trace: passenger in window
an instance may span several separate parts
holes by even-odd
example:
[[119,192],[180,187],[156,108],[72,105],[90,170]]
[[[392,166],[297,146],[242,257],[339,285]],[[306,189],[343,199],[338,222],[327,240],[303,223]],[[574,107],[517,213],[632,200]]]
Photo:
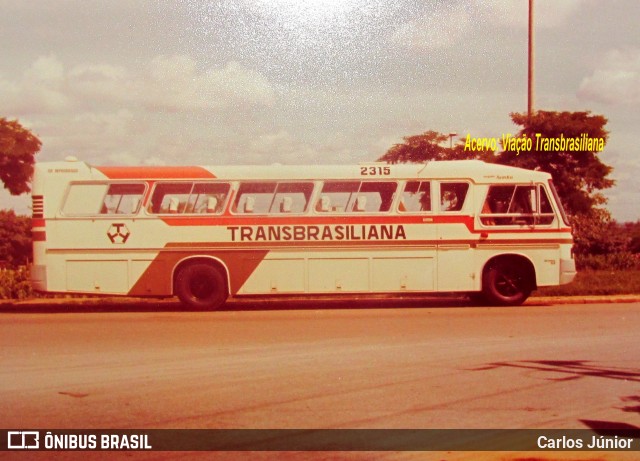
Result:
[[462,210],[466,196],[469,187],[469,183],[445,183],[440,185],[441,191],[441,211],[458,211]]
[[458,205],[458,200],[457,196],[455,192],[451,190],[443,191],[441,199],[441,209],[444,211],[455,211],[459,210]]
[[398,207],[398,211],[403,212],[427,212],[431,211],[431,206],[430,183],[426,182],[411,181],[406,184]]

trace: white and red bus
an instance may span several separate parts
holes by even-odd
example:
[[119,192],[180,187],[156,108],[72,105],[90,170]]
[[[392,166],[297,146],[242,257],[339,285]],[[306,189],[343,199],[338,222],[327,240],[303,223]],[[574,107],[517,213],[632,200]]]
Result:
[[162,297],[178,296],[189,308],[215,309],[231,297],[278,295],[312,296],[350,294],[407,294],[447,292],[473,292],[493,304],[514,305],[522,303],[536,287],[569,283],[575,275],[571,231],[549,174],[476,161],[444,161],[422,164],[331,166],[222,166],[218,167],[92,166],[71,157],[68,161],[36,164],[33,186],[34,289],[47,292]]

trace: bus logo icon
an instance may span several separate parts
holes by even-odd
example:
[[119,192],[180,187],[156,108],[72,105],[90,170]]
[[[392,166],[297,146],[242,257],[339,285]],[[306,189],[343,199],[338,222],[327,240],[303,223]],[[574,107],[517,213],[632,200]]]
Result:
[[113,223],[107,232],[107,235],[112,243],[117,244],[124,244],[128,239],[130,235],[130,232],[125,223]]
[[39,431],[8,431],[7,449],[39,449]]

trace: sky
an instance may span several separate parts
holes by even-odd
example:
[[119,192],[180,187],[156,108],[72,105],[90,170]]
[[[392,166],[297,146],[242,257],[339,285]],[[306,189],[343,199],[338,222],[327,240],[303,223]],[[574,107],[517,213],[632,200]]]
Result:
[[[473,137],[497,137],[518,131],[508,114],[527,110],[527,0],[468,0],[446,1],[394,0],[183,0],[152,1],[114,0],[0,0],[0,117],[19,120],[43,141],[36,161],[56,161],[71,155],[94,165],[346,164],[374,161],[404,137],[431,130]],[[640,126],[640,3],[636,0],[535,0],[535,109],[588,111],[606,116],[610,138],[601,159],[614,168],[615,187],[607,191],[608,207],[617,221],[640,220],[640,151],[636,133]],[[28,196],[15,198],[1,191],[0,207],[30,214]]]

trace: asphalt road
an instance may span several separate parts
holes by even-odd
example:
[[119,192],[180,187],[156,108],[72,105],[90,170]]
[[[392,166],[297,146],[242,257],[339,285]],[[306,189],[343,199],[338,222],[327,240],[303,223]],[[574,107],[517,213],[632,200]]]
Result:
[[[0,312],[0,426],[7,428],[425,428],[580,428],[626,424],[640,428],[640,303],[533,306],[519,308],[416,306],[385,302],[383,309],[371,304],[339,308],[305,304],[301,309],[289,302],[283,311],[254,305],[234,305],[236,309],[210,313],[178,312],[170,305],[158,313],[146,307],[107,312],[69,312],[62,306],[38,312]],[[361,459],[413,459],[411,453],[376,453]],[[301,459],[342,459],[316,453],[296,455]],[[464,455],[454,453],[416,459],[455,459]],[[148,459],[172,459],[177,456],[155,454]],[[575,453],[576,459],[621,459],[609,456],[584,458]],[[270,456],[256,453],[253,459]]]

